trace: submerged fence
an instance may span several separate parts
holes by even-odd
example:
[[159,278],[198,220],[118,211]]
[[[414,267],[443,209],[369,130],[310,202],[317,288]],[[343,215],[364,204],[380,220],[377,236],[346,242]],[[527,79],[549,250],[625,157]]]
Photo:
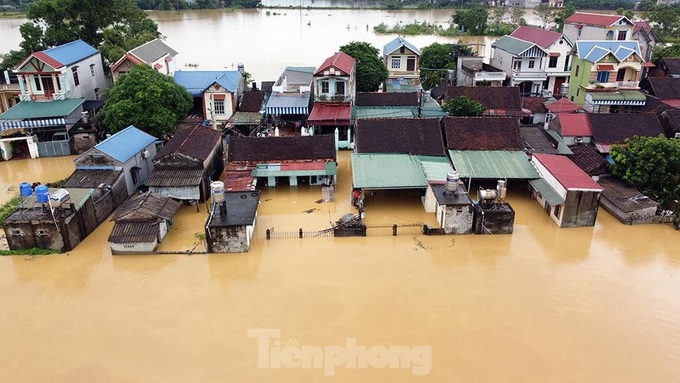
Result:
[[374,225],[362,225],[361,230],[354,230],[358,234],[352,235],[347,235],[348,231],[352,231],[352,228],[341,227],[329,228],[321,230],[304,230],[301,228],[297,230],[289,230],[267,229],[265,235],[267,240],[276,239],[294,239],[317,238],[330,237],[361,236],[386,236],[409,235],[418,235],[423,234],[424,225],[419,223],[412,224]]

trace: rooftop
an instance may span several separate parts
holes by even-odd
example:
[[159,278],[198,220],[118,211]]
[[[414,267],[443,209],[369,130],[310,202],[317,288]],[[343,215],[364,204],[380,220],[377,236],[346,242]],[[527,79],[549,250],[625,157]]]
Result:
[[616,113],[614,114],[592,114],[589,116],[593,134],[593,139],[596,144],[619,144],[624,142],[626,138],[632,138],[635,136],[649,136],[654,137],[663,134],[663,129],[656,115],[647,113],[636,113],[626,114]]
[[113,185],[118,177],[122,175],[122,170],[104,169],[75,169],[73,173],[63,182],[62,187],[67,188],[95,188],[102,184],[109,185]]
[[175,50],[168,46],[165,42],[160,39],[154,39],[139,46],[131,50],[130,53],[137,57],[146,63],[151,63],[158,60],[166,55],[173,57],[177,56],[178,54]]
[[423,170],[417,158],[408,154],[403,153],[397,154],[392,153],[390,154],[381,153],[377,154],[357,153],[353,153],[351,162],[352,172],[353,187],[363,189],[404,189],[425,188],[428,182]]
[[593,134],[589,117],[589,114],[583,113],[560,113],[556,116],[561,128],[561,133],[563,137],[569,136],[582,137],[591,137]]
[[450,117],[443,118],[444,129],[446,138],[446,145],[448,149],[465,150],[521,150],[524,146],[520,133],[518,119],[513,117]]
[[156,193],[146,192],[146,193],[134,195],[119,206],[113,214],[111,220],[118,222],[128,222],[135,221],[139,222],[158,221],[161,219],[170,220],[181,206],[181,202],[175,200],[171,198],[162,196]]
[[201,124],[198,124],[193,127],[176,131],[172,137],[154,157],[154,162],[163,162],[163,157],[176,153],[182,154],[188,157],[200,160],[202,162],[206,160],[215,149],[216,146],[221,143],[222,135],[220,132],[209,127],[205,127]]
[[16,104],[4,113],[0,115],[0,120],[18,120],[44,118],[57,117],[66,117],[72,113],[85,102],[84,98],[57,100],[46,102],[23,101]]
[[260,191],[225,191],[224,198],[226,205],[226,215],[222,215],[218,208],[212,210],[206,226],[211,227],[238,226],[253,225],[254,223],[260,198]]
[[248,91],[243,93],[241,100],[241,103],[239,107],[239,111],[244,112],[259,112],[264,109],[264,101],[267,94],[263,91]]
[[46,63],[55,69],[74,64],[84,59],[99,53],[98,50],[83,41],[79,39],[74,41],[51,48],[39,52],[35,52],[20,64],[19,69],[31,57],[35,57]]
[[376,106],[380,107],[395,106],[418,106],[419,104],[418,92],[398,92],[394,93],[380,92],[358,92],[356,96],[355,106]]
[[541,47],[534,43],[530,42],[514,37],[510,35],[505,35],[491,44],[492,47],[501,49],[506,51],[516,56],[520,55],[531,48],[535,46],[539,49],[537,52],[544,51],[544,48]]
[[522,107],[519,87],[460,87],[451,85],[446,88],[446,99],[455,98],[464,95],[481,103],[488,110],[513,110],[520,111]]
[[601,191],[602,189],[595,181],[572,161],[568,157],[560,155],[544,154],[533,154],[533,159],[541,163],[550,174],[567,190],[576,189]]
[[662,100],[673,100],[680,99],[680,78],[668,77],[648,77],[641,82],[640,86],[648,91],[653,95]]
[[365,119],[357,120],[355,128],[355,147],[357,153],[405,153],[417,155],[444,156],[444,144],[438,119],[393,118],[395,119]]
[[533,43],[545,49],[547,49],[561,38],[562,38],[562,34],[557,32],[550,31],[542,28],[527,26],[520,26],[511,33],[510,36],[529,42]]
[[438,204],[441,205],[468,205],[473,204],[468,194],[463,185],[458,185],[456,193],[451,192],[447,190],[445,184],[430,184]]
[[453,163],[461,178],[484,179],[535,179],[540,177],[537,172],[530,162],[526,154],[522,151],[484,150],[465,151],[463,150],[449,150],[449,155]]
[[657,207],[658,203],[625,183],[625,182],[615,178],[608,177],[606,178],[601,178],[598,182],[603,189],[602,196],[607,199],[619,209],[627,213],[636,211],[642,209],[653,207]]
[[574,24],[585,24],[599,26],[609,26],[614,24],[618,22],[619,20],[624,19],[626,20],[628,24],[633,25],[625,16],[606,14],[592,13],[580,12],[576,12],[570,16],[565,19],[565,23]]
[[680,75],[680,58],[675,57],[675,58],[672,57],[668,58],[664,58],[660,60],[665,64],[666,68],[671,75]]
[[589,145],[579,145],[571,147],[572,154],[568,156],[576,165],[589,175],[599,175],[606,174],[608,169],[609,164],[605,158],[598,153],[596,149]]
[[330,71],[331,68],[343,72],[340,74],[336,72],[335,74],[345,76],[350,74],[354,66],[356,61],[354,58],[343,52],[338,52],[333,55],[325,60],[320,67],[316,70],[315,76],[323,76],[325,71]]
[[281,161],[308,160],[320,160],[335,161],[336,157],[335,141],[333,135],[319,135],[315,136],[264,137],[243,137],[233,136],[230,143],[229,157],[229,161],[248,161],[252,162]]
[[419,56],[421,54],[420,50],[414,45],[410,43],[402,37],[398,35],[398,37],[386,44],[383,49],[383,56],[387,56],[391,54],[403,46],[407,48]]
[[138,129],[132,125],[114,134],[95,146],[95,148],[122,163],[124,163],[131,158],[156,141],[156,138],[143,131]]
[[545,105],[548,110],[554,114],[561,113],[572,113],[578,110],[580,107],[565,97],[553,102],[546,101]]
[[238,71],[176,71],[173,76],[176,83],[186,88],[194,97],[198,97],[202,95],[204,91],[212,85],[216,83],[233,93],[237,91],[241,78],[241,73]]
[[620,62],[622,62],[632,54],[636,54],[640,59],[640,61],[644,61],[641,54],[639,44],[637,40],[596,40],[592,41],[580,40],[575,43],[576,47],[577,56],[582,59],[594,63],[598,62],[604,58],[607,54],[611,54]]

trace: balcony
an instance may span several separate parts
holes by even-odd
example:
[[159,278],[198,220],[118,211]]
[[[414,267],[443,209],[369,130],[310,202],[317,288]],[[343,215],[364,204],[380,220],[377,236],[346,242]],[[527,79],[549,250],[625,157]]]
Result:
[[617,81],[613,82],[602,82],[604,83],[596,82],[591,82],[587,87],[588,90],[597,90],[608,91],[616,89],[639,89],[639,81]]
[[481,72],[475,72],[474,75],[474,80],[475,82],[480,81],[490,81],[488,82],[497,81],[504,81],[506,77],[506,73],[504,71],[498,72],[491,72],[483,71]]
[[521,82],[524,81],[545,81],[547,78],[547,73],[543,70],[538,69],[534,70],[519,71],[513,70],[512,74],[513,80]]
[[346,95],[338,94],[334,95],[328,94],[321,94],[315,97],[315,101],[325,102],[329,102],[346,103],[350,102],[350,97]]

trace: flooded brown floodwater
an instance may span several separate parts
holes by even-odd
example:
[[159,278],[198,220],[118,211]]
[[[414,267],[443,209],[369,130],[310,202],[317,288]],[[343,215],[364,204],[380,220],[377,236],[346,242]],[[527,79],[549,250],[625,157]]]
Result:
[[[284,239],[264,241],[264,230],[320,229],[349,210],[348,152],[339,155],[341,177],[334,204],[315,204],[321,196],[317,188],[264,190],[254,244],[250,253],[209,255],[111,256],[106,241],[112,224],[105,224],[68,254],[39,257],[0,257],[0,340],[0,382],[316,382],[328,380],[354,382],[673,382],[680,376],[680,264],[679,233],[666,226],[624,226],[602,210],[595,228],[558,229],[535,203],[517,194],[508,198],[517,212],[514,234],[505,236],[457,236],[427,237],[408,233],[395,237]],[[266,328],[281,330],[280,347],[345,345],[349,338],[364,346],[431,346],[431,369],[426,377],[415,376],[413,368],[353,368],[343,362],[327,377],[322,368],[258,368],[258,341],[247,332]],[[0,162],[3,190],[22,181],[55,180],[67,176],[73,168],[72,157]],[[367,203],[368,222],[372,224],[434,222],[434,216],[424,213],[417,198],[386,193]],[[197,246],[196,232],[202,232],[205,204],[197,214],[194,207],[183,207],[161,251],[187,250]]]

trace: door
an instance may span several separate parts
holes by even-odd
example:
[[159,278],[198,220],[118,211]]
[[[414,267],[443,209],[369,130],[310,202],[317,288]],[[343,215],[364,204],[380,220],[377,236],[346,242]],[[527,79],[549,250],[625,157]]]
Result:
[[407,60],[407,66],[406,70],[411,72],[415,71],[415,67],[416,59],[415,57],[408,57]]
[[624,67],[623,69],[619,69],[617,73],[616,81],[619,82],[620,82],[624,81],[626,70]]
[[553,91],[553,96],[561,95],[561,88],[564,83],[565,83],[566,79],[565,77],[556,77],[555,80]]
[[345,94],[345,83],[341,81],[340,81],[336,83],[336,96],[344,96]]
[[54,84],[51,76],[41,76],[41,82],[44,92],[44,94],[46,98],[51,97],[55,93]]

